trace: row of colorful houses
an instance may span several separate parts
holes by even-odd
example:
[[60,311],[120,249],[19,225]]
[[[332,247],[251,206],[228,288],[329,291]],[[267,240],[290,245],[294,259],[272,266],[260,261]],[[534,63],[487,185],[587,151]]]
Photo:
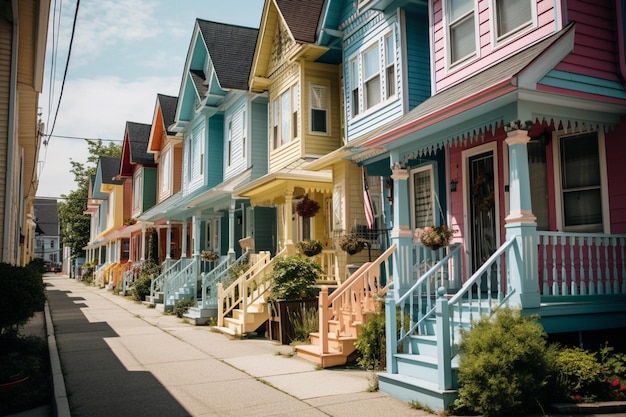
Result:
[[[132,268],[146,261],[148,236],[157,241],[162,272],[153,282],[151,298],[170,306],[179,298],[197,298],[196,319],[217,316],[219,327],[240,335],[257,329],[268,312],[263,310],[263,280],[276,257],[295,253],[295,244],[307,238],[321,241],[324,249],[317,257],[324,269],[324,283],[335,291],[322,290],[320,298],[320,332],[311,336],[312,346],[298,348],[298,353],[327,367],[345,362],[365,314],[384,295],[387,312],[387,371],[378,375],[381,389],[406,400],[417,400],[435,409],[447,408],[456,395],[455,348],[460,327],[504,304],[520,308],[524,314],[537,314],[548,333],[566,333],[626,327],[626,180],[620,165],[626,158],[626,49],[624,0],[608,0],[600,6],[581,0],[452,1],[448,0],[266,0],[258,29],[196,19],[177,98],[158,94],[151,124],[127,122],[121,159],[102,157],[91,185],[88,208],[93,223],[86,258],[98,265],[97,282],[111,286],[132,278]],[[427,228],[444,225],[454,232],[451,241],[442,248],[427,247],[418,237]],[[251,268],[227,289],[220,286],[230,267],[244,256],[250,259]],[[367,240],[367,250],[351,255],[338,248],[339,239],[348,234]],[[320,209],[313,217],[302,216],[299,204],[312,199]]]

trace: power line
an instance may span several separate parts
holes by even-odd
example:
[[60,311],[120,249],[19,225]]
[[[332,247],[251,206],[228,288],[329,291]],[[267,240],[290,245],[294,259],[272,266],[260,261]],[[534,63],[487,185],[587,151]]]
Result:
[[123,142],[123,140],[119,139],[114,139],[94,138],[78,137],[74,136],[58,135],[44,135],[42,136],[67,139],[78,140],[93,141],[114,142]]

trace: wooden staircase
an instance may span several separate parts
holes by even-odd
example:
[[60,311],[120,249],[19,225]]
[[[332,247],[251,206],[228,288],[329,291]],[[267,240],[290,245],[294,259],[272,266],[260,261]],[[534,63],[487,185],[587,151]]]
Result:
[[319,332],[310,334],[310,345],[296,345],[296,353],[301,357],[317,364],[324,368],[343,365],[355,359],[357,355],[355,344],[361,327],[368,320],[368,315],[377,311],[377,305],[387,292],[387,286],[380,283],[391,281],[389,258],[396,248],[395,244],[374,260],[364,264],[329,296],[328,287],[322,287],[319,299]]
[[258,331],[264,327],[269,317],[268,307],[265,298],[266,293],[273,286],[269,276],[273,269],[273,258],[286,255],[286,248],[270,260],[270,252],[261,252],[255,255],[251,255],[252,266],[228,287],[224,289],[221,283],[217,283],[218,293],[218,312],[216,329],[224,333],[238,336],[242,336]]

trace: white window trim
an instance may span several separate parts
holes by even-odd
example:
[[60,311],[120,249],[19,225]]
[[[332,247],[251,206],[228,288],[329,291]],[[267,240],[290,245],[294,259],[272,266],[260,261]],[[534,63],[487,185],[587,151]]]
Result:
[[430,201],[431,213],[433,221],[436,222],[439,217],[437,212],[438,208],[435,196],[436,191],[435,176],[435,162],[418,166],[411,169],[409,175],[410,197],[411,198],[410,202],[411,224],[414,229],[428,226],[432,226],[430,224],[426,225],[418,225],[415,216],[415,197],[414,193],[415,189],[414,179],[414,175],[421,172],[428,171],[430,172],[430,184],[431,190]]
[[[393,56],[395,69],[394,74],[398,73],[397,69],[399,64],[396,49],[395,29],[391,28],[378,35],[375,39],[359,48],[359,50],[352,54],[347,61],[348,65],[347,71],[350,83],[349,97],[350,109],[349,120],[356,120],[376,111],[385,106],[392,100],[398,96],[398,79],[395,80],[395,91],[393,95],[387,97],[386,84],[387,80],[386,75],[387,66],[385,60],[386,45],[385,41],[389,36],[393,36],[393,43],[394,51]],[[364,72],[363,57],[365,53],[376,46],[377,45],[379,53],[379,68],[378,72],[380,79],[380,102],[366,109],[365,90],[365,84],[368,80],[364,78],[363,70]],[[353,84],[352,63],[356,61],[357,65],[358,77],[358,85],[357,85],[359,101],[359,106],[356,113],[354,112],[353,99]]]
[[167,147],[162,150],[159,164],[161,177],[161,184],[160,193],[165,194],[171,192],[172,186],[172,164],[173,160],[172,158],[173,150],[171,147]]
[[529,22],[502,36],[498,37],[497,32],[496,2],[500,0],[490,0],[489,3],[490,34],[492,47],[493,50],[500,48],[512,42],[537,27],[538,23],[537,12],[537,6],[536,2],[532,0],[528,0],[531,5],[531,19]]
[[[564,131],[552,132],[552,146],[554,173],[555,201],[557,230],[567,232],[585,232],[585,226],[570,227],[566,229],[564,225],[561,172],[560,139],[564,138],[592,132],[581,132],[567,133]],[[608,190],[608,183],[606,159],[605,135],[603,130],[594,131],[598,136],[599,167],[600,171],[600,186],[601,196],[603,233],[607,234],[610,233],[610,216]]]
[[[330,122],[331,107],[330,92],[330,86],[328,82],[310,82],[308,87],[309,97],[309,134],[313,135],[324,136],[330,136],[331,129]],[[326,91],[326,108],[324,109],[326,113],[326,132],[318,131],[314,131],[312,126],[313,122],[312,112],[313,110],[313,96],[312,91],[314,86],[323,87]]]
[[233,160],[233,125],[232,127],[233,122],[233,118],[229,117],[226,122],[227,130],[226,159],[227,167],[231,167]]
[[[291,84],[282,90],[271,100],[270,105],[271,116],[270,121],[270,134],[271,138],[270,143],[272,152],[290,144],[299,139],[299,131],[298,126],[295,126],[295,132],[297,133],[294,137],[294,122],[293,117],[294,111],[297,111],[297,118],[296,122],[298,124],[301,116],[300,105],[300,97],[302,93],[299,87],[299,81]],[[281,98],[288,90],[290,93],[291,105],[289,118],[290,122],[289,140],[283,142],[282,121],[282,113]],[[278,125],[280,132],[279,139],[275,138],[274,125],[276,103],[278,103]],[[297,98],[294,97],[294,92],[295,88],[299,88],[299,93]]]
[[138,168],[135,172],[133,176],[133,210],[141,209],[141,204],[143,188],[143,168]]
[[473,10],[474,20],[475,52],[453,63],[451,60],[452,56],[452,52],[449,26],[450,28],[449,15],[447,9],[449,0],[445,0],[442,2],[443,16],[443,33],[446,51],[445,52],[445,58],[446,68],[448,72],[453,72],[480,58],[480,41],[479,32],[478,13],[479,13],[477,1],[474,1],[474,12]]
[[247,112],[245,108],[244,108],[242,112],[242,116],[241,120],[242,126],[242,158],[245,160],[248,153],[247,150],[248,143],[247,139],[248,135],[247,128],[248,128],[247,117]]

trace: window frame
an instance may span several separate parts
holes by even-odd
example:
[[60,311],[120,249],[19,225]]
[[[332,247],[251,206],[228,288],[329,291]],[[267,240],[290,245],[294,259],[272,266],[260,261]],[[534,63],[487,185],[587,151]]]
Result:
[[500,23],[498,10],[499,10],[498,4],[503,0],[490,0],[489,7],[492,45],[495,47],[499,47],[517,38],[537,26],[537,10],[536,3],[531,0],[524,0],[529,3],[530,9],[530,19],[526,22],[520,25],[506,33],[502,34],[499,34],[499,29]]
[[163,150],[161,154],[159,163],[159,167],[161,171],[161,185],[160,192],[163,194],[167,193],[171,191],[171,187],[172,157],[172,151],[171,147],[168,147]]
[[[610,233],[610,216],[608,196],[608,182],[606,158],[605,136],[602,130],[594,131],[567,133],[563,131],[557,132],[553,132],[552,136],[553,166],[555,193],[555,202],[557,229],[565,232],[584,233]],[[583,136],[591,133],[595,133],[597,136],[599,176],[600,184],[595,188],[599,188],[601,201],[601,205],[600,212],[602,216],[601,230],[595,230],[596,224],[592,224],[569,226],[565,226],[565,209],[562,172],[561,140],[578,136]]]
[[[328,83],[313,82],[309,82],[309,133],[314,135],[318,135],[327,136],[330,134],[330,105],[331,107],[330,98],[330,89]],[[320,131],[314,130],[313,115],[314,110],[320,111],[324,111],[325,127],[325,131]],[[324,108],[316,108],[314,105],[314,96],[313,92],[315,87],[319,88],[323,88],[324,90],[325,99]]]
[[[478,57],[479,52],[478,29],[479,29],[477,19],[478,15],[477,4],[476,0],[470,0],[474,6],[470,10],[453,21],[450,15],[451,11],[450,0],[443,1],[444,13],[444,35],[446,39],[446,62],[448,69],[453,70],[473,59]],[[452,38],[452,29],[471,17],[473,19],[474,25],[474,29],[473,33],[474,37],[474,47],[473,52],[457,59],[453,61]]]
[[232,165],[233,153],[233,122],[232,117],[229,117],[227,121],[227,146],[226,153],[227,153],[226,157],[227,167],[229,167]]
[[142,177],[143,169],[139,167],[135,172],[133,176],[133,210],[141,210],[142,190]]
[[[435,162],[424,164],[411,168],[409,174],[410,197],[411,223],[413,229],[421,228],[433,225],[433,224],[437,225],[439,216],[437,214],[436,199],[435,195],[436,191],[435,170]],[[415,177],[417,175],[424,172],[429,172],[430,196],[430,217],[432,221],[427,224],[421,225],[417,224],[416,213]]]
[[[299,135],[298,123],[299,119],[299,109],[300,83],[297,81],[278,93],[273,99],[270,106],[271,112],[271,131],[270,129],[272,150],[278,149],[298,139]],[[283,109],[283,105],[284,101],[287,96],[289,97],[289,115],[284,114]],[[288,138],[285,140],[283,129],[287,120],[289,124],[287,129],[289,132]]]

